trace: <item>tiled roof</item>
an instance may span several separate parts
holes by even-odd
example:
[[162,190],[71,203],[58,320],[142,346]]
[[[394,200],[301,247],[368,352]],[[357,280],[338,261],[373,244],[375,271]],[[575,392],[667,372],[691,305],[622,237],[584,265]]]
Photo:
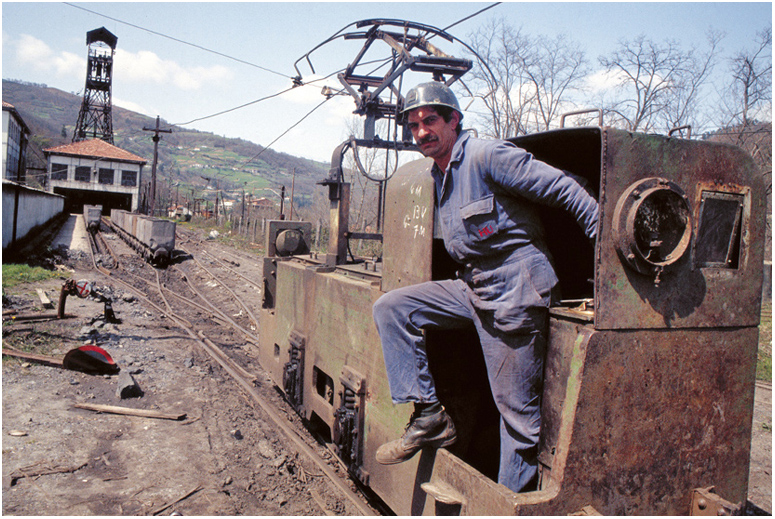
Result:
[[145,164],[147,160],[115,146],[100,139],[92,139],[83,141],[77,142],[43,150],[46,154],[52,154],[89,157],[115,160],[127,162],[133,162]]

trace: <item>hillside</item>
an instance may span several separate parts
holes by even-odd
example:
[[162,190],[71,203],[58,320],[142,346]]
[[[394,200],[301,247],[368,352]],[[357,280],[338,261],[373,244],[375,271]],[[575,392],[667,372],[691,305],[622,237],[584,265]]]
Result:
[[[161,128],[172,128],[172,134],[161,133],[157,174],[160,189],[180,184],[171,191],[193,196],[212,198],[215,187],[224,190],[226,199],[241,196],[243,186],[258,197],[274,197],[271,192],[261,188],[270,188],[278,192],[283,185],[290,194],[293,170],[295,170],[295,203],[302,207],[311,203],[315,184],[328,175],[328,165],[274,151],[242,139],[226,138],[209,133],[167,125],[162,121]],[[7,80],[2,81],[2,99],[16,108],[32,131],[31,142],[30,167],[44,167],[42,149],[71,142],[82,99],[82,97],[43,85]],[[152,133],[142,129],[155,127],[155,119],[119,107],[113,106],[114,145],[147,159],[146,178],[150,177],[153,150]],[[260,158],[250,160],[260,153]]]

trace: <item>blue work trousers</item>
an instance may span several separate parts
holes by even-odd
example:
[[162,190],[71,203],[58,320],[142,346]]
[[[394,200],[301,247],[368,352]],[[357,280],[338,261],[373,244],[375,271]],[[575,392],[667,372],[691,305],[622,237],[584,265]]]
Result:
[[454,329],[466,327],[473,323],[479,335],[494,401],[500,413],[500,464],[498,482],[518,493],[537,475],[537,448],[540,426],[540,395],[546,339],[549,295],[546,291],[541,297],[547,301],[546,307],[530,308],[530,325],[507,331],[499,326],[493,312],[475,307],[474,301],[480,301],[472,287],[462,279],[427,282],[400,288],[384,294],[374,305],[373,314],[381,340],[393,403],[433,402],[438,400],[433,379],[429,370],[423,329]]

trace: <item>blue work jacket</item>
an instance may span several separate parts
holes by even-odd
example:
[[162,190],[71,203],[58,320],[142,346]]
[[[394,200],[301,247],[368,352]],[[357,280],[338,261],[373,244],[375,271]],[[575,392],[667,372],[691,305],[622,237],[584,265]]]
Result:
[[537,211],[536,203],[566,210],[573,216],[590,239],[597,237],[598,203],[576,177],[535,159],[531,154],[507,141],[478,139],[463,131],[456,141],[447,170],[443,172],[434,164],[432,171],[436,188],[437,217],[446,247],[452,258],[465,265],[461,276],[474,291],[473,303],[476,308],[494,313],[494,326],[504,332],[535,326],[533,310],[549,307],[557,281],[543,237],[544,230]]

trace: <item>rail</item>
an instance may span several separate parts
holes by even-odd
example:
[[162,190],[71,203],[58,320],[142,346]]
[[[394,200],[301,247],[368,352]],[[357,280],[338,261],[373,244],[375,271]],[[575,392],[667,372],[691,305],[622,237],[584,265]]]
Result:
[[[150,299],[140,288],[116,275],[116,269],[112,271],[98,265],[94,257],[94,251],[97,247],[95,241],[91,239],[92,263],[95,269],[134,294],[142,302],[168,318],[178,326],[233,378],[238,385],[249,395],[253,403],[261,408],[283,434],[320,469],[343,496],[356,507],[360,515],[376,515],[336,472],[308,446],[296,431],[288,425],[287,419],[275,410],[274,406],[257,392],[255,386],[256,377],[243,368],[212,341],[203,331],[199,330],[187,319],[174,311],[165,294],[171,294],[182,302],[209,313],[216,315],[230,326],[244,334],[250,342],[258,343],[258,338],[246,330],[214,305],[198,290],[194,287],[189,278],[177,268],[172,268],[173,272],[180,273],[188,285],[205,303],[209,308],[198,304],[163,286],[159,271],[155,269],[155,286],[164,306],[158,304]],[[217,276],[196,261],[196,263],[217,280]],[[150,282],[132,274],[132,276],[150,285]],[[192,252],[183,250],[193,258]],[[238,299],[234,292],[230,291],[233,296]]]

